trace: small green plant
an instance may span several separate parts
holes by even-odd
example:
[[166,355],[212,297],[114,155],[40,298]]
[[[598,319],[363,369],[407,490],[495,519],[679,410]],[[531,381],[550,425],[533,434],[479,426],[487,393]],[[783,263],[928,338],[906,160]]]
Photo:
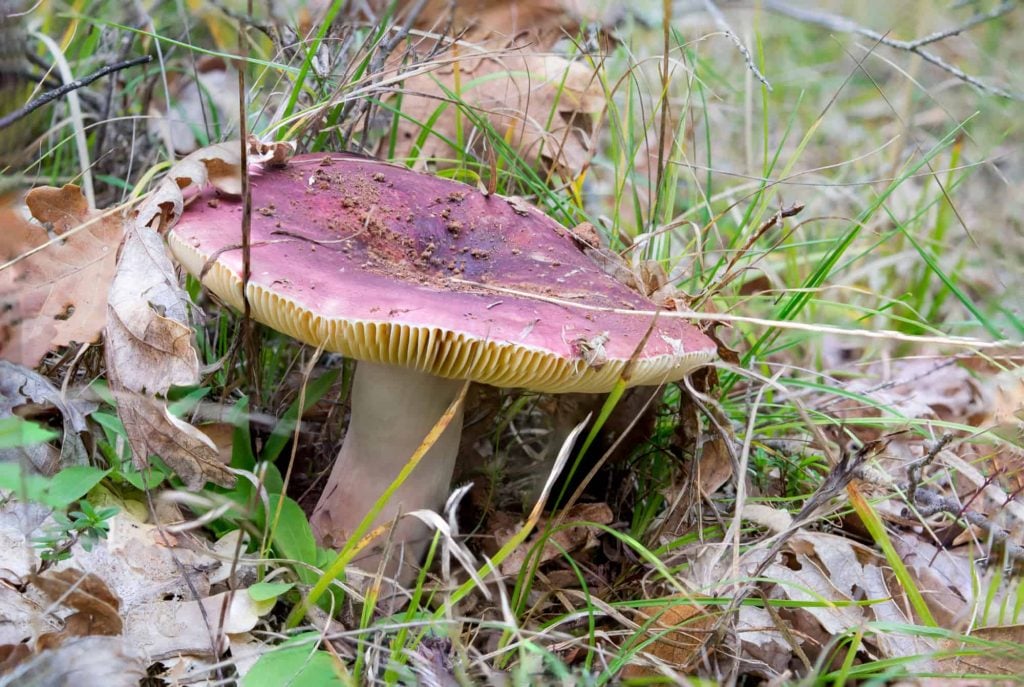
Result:
[[91,551],[93,546],[101,539],[105,539],[109,532],[109,520],[120,511],[117,507],[105,507],[97,509],[88,501],[83,499],[78,502],[78,509],[65,514],[58,511],[52,514],[54,524],[46,528],[43,534],[33,539],[33,544],[39,551],[43,569],[54,563],[68,559],[75,544],[80,544],[84,550]]

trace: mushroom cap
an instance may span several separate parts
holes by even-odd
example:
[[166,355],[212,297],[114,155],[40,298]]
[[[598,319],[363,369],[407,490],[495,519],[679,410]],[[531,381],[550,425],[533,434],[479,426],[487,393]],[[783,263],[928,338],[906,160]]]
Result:
[[[285,166],[252,171],[251,274],[247,289],[253,318],[297,339],[360,360],[403,366],[437,376],[547,392],[610,391],[642,340],[648,336],[630,374],[631,386],[677,380],[715,357],[716,345],[696,328],[679,317],[653,317],[654,303],[604,273],[557,222],[522,201],[479,192],[467,185],[351,154],[298,155]],[[220,197],[210,188],[194,199],[167,237],[176,258],[214,293],[238,309],[242,308],[241,200]]]

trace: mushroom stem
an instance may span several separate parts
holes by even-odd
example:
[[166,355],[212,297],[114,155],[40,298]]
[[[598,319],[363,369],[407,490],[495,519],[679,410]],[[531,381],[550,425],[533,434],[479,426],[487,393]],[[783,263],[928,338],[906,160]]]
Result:
[[[349,427],[323,493],[310,519],[314,534],[322,545],[339,548],[402,469],[453,400],[464,382],[446,379],[408,369],[360,362],[354,375]],[[447,498],[461,435],[463,412],[461,406],[444,432],[375,519],[374,526],[393,520],[398,515],[421,509],[440,509]],[[410,581],[429,541],[429,528],[416,518],[403,518],[394,530],[392,560],[384,571],[404,583]],[[375,573],[384,541],[378,540],[369,555],[359,556],[358,567]]]

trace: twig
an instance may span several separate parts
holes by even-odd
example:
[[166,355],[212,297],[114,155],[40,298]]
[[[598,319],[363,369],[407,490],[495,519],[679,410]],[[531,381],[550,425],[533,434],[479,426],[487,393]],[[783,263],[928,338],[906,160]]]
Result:
[[940,41],[967,31],[981,24],[995,19],[1007,14],[1016,8],[1019,0],[1005,0],[1000,5],[987,12],[975,14],[964,23],[954,27],[933,33],[927,36],[908,42],[909,49],[918,48]]
[[908,485],[907,492],[909,501],[914,504],[916,492],[920,484],[921,473],[953,439],[953,434],[948,432],[944,434],[928,448],[927,454],[920,460],[915,462],[908,470]]
[[0,129],[6,128],[25,116],[70,92],[84,87],[108,74],[142,64],[150,62],[153,58],[149,55],[108,65],[85,77],[64,84],[39,96],[20,108],[0,118]]
[[1007,560],[1017,562],[1024,562],[1024,546],[1014,543],[1010,539],[1010,533],[979,512],[962,506],[953,498],[941,495],[932,490],[925,487],[918,487],[915,491],[914,503],[920,515],[926,517],[940,513],[951,515],[956,519],[961,520],[984,531],[990,538],[993,544],[1002,544]]
[[783,219],[793,217],[800,213],[806,206],[802,203],[798,202],[786,207],[780,208],[753,233],[742,248],[734,253],[727,266],[722,272],[722,276],[716,288],[721,290],[746,270],[738,271],[734,273],[732,271],[738,262],[768,230],[781,223]]
[[926,46],[966,31],[982,23],[996,19],[1014,10],[1018,4],[1018,0],[1005,0],[995,8],[986,13],[977,13],[960,25],[934,33],[924,37],[908,41],[893,39],[887,35],[861,25],[843,16],[794,7],[778,0],[764,0],[763,7],[768,10],[802,22],[818,25],[830,30],[864,36],[888,47],[912,53],[960,80],[988,93],[1015,100],[1024,100],[1024,95],[1011,92],[999,87],[990,85],[972,76],[933,53],[922,49]]
[[751,72],[766,88],[769,92],[773,90],[771,84],[755,64],[752,56],[749,50],[739,37],[732,29],[728,23],[724,15],[714,0],[704,0],[704,6],[706,11],[711,17],[722,33],[733,42],[736,47],[741,54],[748,68]]
[[[855,477],[867,483],[906,494],[906,502],[914,506],[916,515],[923,519],[940,513],[952,516],[956,520],[961,520],[969,525],[977,527],[987,534],[993,544],[1002,544],[1007,562],[1024,563],[1024,546],[1010,541],[1011,533],[980,512],[971,508],[971,502],[982,494],[984,487],[978,489],[965,503],[955,498],[943,495],[928,487],[918,485],[914,489],[911,482],[897,481],[891,478],[888,474],[868,466],[860,466]],[[941,450],[935,452],[936,457]]]
[[[94,150],[101,151],[101,158],[96,162],[99,163],[107,151],[106,140],[109,135],[116,137],[121,124],[110,119],[110,115],[113,109],[116,90],[116,81],[111,79],[108,83],[102,106],[99,110],[100,117],[94,140]],[[133,47],[136,34],[133,30],[125,30],[115,34],[120,44],[116,57],[119,61],[127,59]],[[142,29],[145,21],[139,17],[138,12],[132,11],[127,21],[133,29]],[[126,173],[126,178],[130,178],[131,170],[130,164]],[[117,163],[116,158],[113,163]]]
[[[407,12],[402,25],[392,27],[393,34],[390,38],[382,39],[370,61],[367,72],[370,76],[371,83],[379,81],[385,64],[399,44],[406,39],[426,4],[425,0],[417,0]],[[350,126],[345,135],[345,140],[352,140],[354,128],[362,117],[369,121],[373,107],[373,99],[366,99],[357,101],[348,101],[342,108],[338,121],[342,122],[347,120],[351,122]],[[371,126],[365,126],[362,131],[360,148],[366,147]],[[453,15],[449,14],[449,23]]]

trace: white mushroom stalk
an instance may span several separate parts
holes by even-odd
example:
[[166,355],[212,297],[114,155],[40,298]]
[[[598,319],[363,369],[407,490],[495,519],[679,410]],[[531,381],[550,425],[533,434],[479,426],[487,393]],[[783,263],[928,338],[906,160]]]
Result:
[[[464,382],[446,379],[408,369],[362,362],[357,365],[351,396],[351,417],[344,441],[321,497],[310,519],[315,535],[322,544],[340,548],[381,496],[383,489],[394,481],[459,392]],[[458,451],[463,419],[461,404],[448,426],[412,473],[397,490],[373,522],[374,528],[415,510],[435,510],[446,501]],[[410,579],[429,542],[430,529],[416,518],[400,518],[389,541],[394,545],[385,568],[387,574],[404,582]],[[388,541],[386,536],[375,540],[369,551],[357,558],[357,566],[365,570],[375,571]]]

